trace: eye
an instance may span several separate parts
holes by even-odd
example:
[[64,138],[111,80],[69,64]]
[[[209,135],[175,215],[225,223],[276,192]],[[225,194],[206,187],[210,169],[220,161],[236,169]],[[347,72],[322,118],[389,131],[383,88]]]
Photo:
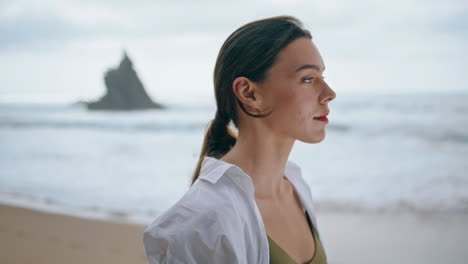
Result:
[[310,78],[306,78],[302,79],[302,81],[307,83],[311,83],[314,78],[312,77],[308,77]]

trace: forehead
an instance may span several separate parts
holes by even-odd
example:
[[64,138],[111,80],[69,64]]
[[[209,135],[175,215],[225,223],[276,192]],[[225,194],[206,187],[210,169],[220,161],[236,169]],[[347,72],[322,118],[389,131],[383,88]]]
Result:
[[290,43],[279,52],[277,56],[275,64],[272,68],[277,68],[277,70],[291,74],[295,74],[297,69],[302,66],[306,64],[310,64],[317,65],[323,72],[324,66],[323,60],[319,51],[311,39],[305,38],[298,38]]

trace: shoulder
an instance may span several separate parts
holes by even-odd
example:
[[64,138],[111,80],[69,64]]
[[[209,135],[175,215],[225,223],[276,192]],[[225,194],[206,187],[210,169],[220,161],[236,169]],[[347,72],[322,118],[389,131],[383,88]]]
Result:
[[205,182],[196,182],[184,195],[181,199],[155,219],[151,224],[146,227],[143,234],[143,241],[147,257],[150,264],[159,263],[216,263],[220,262],[227,263],[226,259],[233,260],[235,264],[237,258],[233,246],[233,237],[231,236],[233,227],[232,221],[227,221],[233,213],[232,206],[226,197],[221,196],[222,189],[216,188]]

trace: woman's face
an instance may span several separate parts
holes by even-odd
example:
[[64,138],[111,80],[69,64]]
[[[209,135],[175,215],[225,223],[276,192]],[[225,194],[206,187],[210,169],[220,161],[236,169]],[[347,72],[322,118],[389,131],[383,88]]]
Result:
[[310,38],[297,38],[278,53],[275,63],[269,70],[265,81],[258,85],[264,96],[267,111],[272,108],[273,112],[263,120],[274,131],[284,136],[297,139],[303,142],[312,143],[316,143],[322,141],[325,136],[325,127],[328,123],[314,118],[325,114],[329,112],[328,103],[336,97],[335,93],[328,85],[323,78],[323,73],[325,66],[321,56],[317,48]]

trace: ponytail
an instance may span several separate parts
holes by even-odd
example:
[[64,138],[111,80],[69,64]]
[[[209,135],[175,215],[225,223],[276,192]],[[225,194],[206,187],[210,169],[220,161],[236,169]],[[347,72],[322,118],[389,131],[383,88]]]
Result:
[[200,173],[202,163],[205,156],[213,157],[218,159],[225,155],[235,144],[237,139],[237,135],[229,127],[230,118],[225,115],[221,114],[219,110],[216,113],[216,114],[214,119],[210,121],[208,129],[206,132],[196,169],[192,177],[191,185],[196,181]]

